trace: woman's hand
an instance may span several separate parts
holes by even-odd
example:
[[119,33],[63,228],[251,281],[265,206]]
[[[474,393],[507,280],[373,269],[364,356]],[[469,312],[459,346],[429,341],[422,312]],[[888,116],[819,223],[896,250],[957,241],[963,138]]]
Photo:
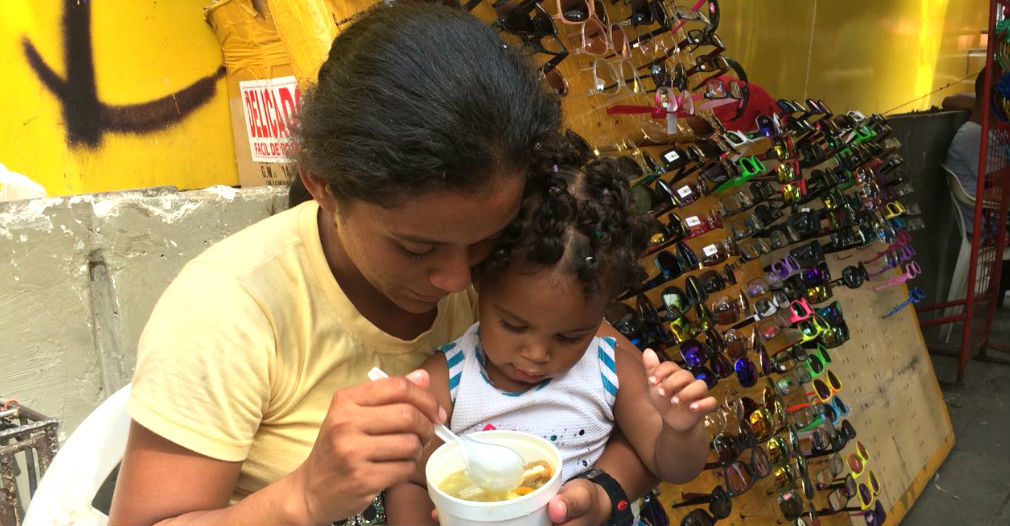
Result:
[[708,394],[708,388],[704,381],[695,379],[691,372],[681,368],[674,362],[661,362],[654,350],[646,349],[642,354],[643,363],[650,386],[648,391],[651,403],[662,416],[664,424],[671,429],[682,433],[692,430],[705,416],[717,407],[717,400]]
[[427,389],[429,378],[425,371],[417,370],[404,377],[392,377],[359,385],[339,391],[334,395],[309,456],[299,468],[291,474],[304,501],[295,514],[299,522],[319,524],[342,519],[362,511],[380,491],[396,483],[408,480],[413,473],[423,448],[433,437],[433,423],[444,423],[447,415]]

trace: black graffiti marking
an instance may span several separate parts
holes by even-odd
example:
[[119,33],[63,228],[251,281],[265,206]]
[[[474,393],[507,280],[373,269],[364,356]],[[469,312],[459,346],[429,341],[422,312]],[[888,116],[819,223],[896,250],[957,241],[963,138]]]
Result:
[[105,132],[142,133],[164,129],[180,121],[213,98],[216,91],[216,81],[224,75],[223,65],[214,73],[198,80],[189,86],[172,94],[143,103],[126,105],[110,105],[99,101],[97,93],[90,30],[90,1],[64,0],[63,29],[66,78],[60,78],[45,61],[27,37],[21,38],[26,59],[41,81],[60,101],[65,122],[68,145],[98,148]]

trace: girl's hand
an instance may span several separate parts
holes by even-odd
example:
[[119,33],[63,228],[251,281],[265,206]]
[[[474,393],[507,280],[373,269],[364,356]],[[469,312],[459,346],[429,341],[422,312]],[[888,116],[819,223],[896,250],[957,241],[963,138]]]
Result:
[[647,349],[642,352],[643,363],[649,382],[649,397],[652,404],[662,416],[665,425],[674,431],[683,432],[689,431],[702,421],[705,415],[713,411],[717,406],[716,398],[708,395],[708,388],[704,381],[695,379],[691,372],[681,368],[674,362],[661,362],[653,350]]

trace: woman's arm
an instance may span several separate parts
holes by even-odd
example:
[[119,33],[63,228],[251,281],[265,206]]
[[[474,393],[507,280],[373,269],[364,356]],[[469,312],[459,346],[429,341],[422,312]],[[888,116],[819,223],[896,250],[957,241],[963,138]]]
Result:
[[[269,522],[294,524],[300,522],[287,494],[294,489],[289,478],[284,478],[256,492],[234,506],[227,507],[241,466],[241,462],[230,462],[214,459],[181,447],[132,421],[126,450],[117,481],[108,524],[153,524],[230,522],[237,523]],[[189,510],[213,510],[191,512]]]
[[133,422],[110,514],[110,524],[199,524],[246,523],[321,524],[345,518],[363,510],[381,490],[412,477],[423,446],[433,438],[432,422],[445,422],[445,414],[428,390],[428,374],[417,370],[408,377],[393,377],[348,388],[335,393],[309,456],[297,469],[233,505],[228,504],[241,463],[217,460],[183,448]]
[[[442,443],[436,436],[423,450],[417,462],[414,474],[410,480],[390,487],[384,494],[387,522],[390,526],[401,525],[438,525],[433,513],[434,506],[427,493],[425,470],[428,458]],[[451,420],[452,410],[452,402],[449,390],[449,372],[444,353],[436,352],[422,364],[421,369],[428,372],[430,380],[428,387],[440,407],[445,408],[447,413],[447,423]]]

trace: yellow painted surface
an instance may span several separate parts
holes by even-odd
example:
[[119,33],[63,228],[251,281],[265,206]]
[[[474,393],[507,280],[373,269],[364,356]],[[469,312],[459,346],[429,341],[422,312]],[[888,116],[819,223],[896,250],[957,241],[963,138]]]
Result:
[[[944,96],[960,91],[971,91],[974,78],[982,63],[977,59],[968,60],[968,49],[985,46],[980,31],[987,26],[988,4],[987,0],[763,0],[751,2],[722,2],[720,34],[727,47],[727,54],[737,58],[746,68],[752,80],[763,86],[775,97],[802,99],[812,97],[824,99],[834,110],[858,109],[863,112],[908,111],[928,108],[930,104],[938,105]],[[968,80],[927,96],[930,92],[969,75]]]
[[[136,126],[134,131],[103,130],[93,144],[73,144],[69,141],[63,103],[42,81],[27,59],[24,42],[30,42],[62,83],[66,78],[64,2],[57,0],[8,0],[0,3],[0,72],[5,84],[0,102],[0,123],[6,132],[0,146],[0,163],[41,183],[52,196],[163,185],[191,188],[238,183],[224,76],[209,81],[211,95],[187,113],[183,102],[174,101],[177,116],[159,120],[146,114],[135,117],[148,124],[161,122],[164,126]],[[90,24],[82,42],[91,42],[96,99],[102,104],[121,107],[141,104],[175,94],[203,78],[216,76],[222,62],[219,44],[201,14],[208,0],[113,0],[90,3]],[[79,89],[82,83],[74,82],[68,89]]]
[[[864,112],[908,111],[938,104],[946,94],[969,90],[983,59],[969,57],[970,50],[984,47],[983,29],[988,12],[986,0],[762,0],[743,2],[722,2],[722,22],[719,32],[727,46],[727,54],[738,58],[747,68],[752,80],[766,87],[773,96],[802,99],[808,96],[822,98],[837,110],[857,108]],[[179,120],[160,130],[137,132],[104,131],[97,146],[69,144],[62,105],[27,63],[22,40],[27,38],[57,75],[66,77],[62,21],[65,2],[58,0],[11,0],[0,2],[0,71],[6,83],[0,102],[0,123],[6,130],[0,149],[0,163],[41,183],[50,194],[58,195],[172,184],[184,188],[238,183],[224,78],[215,81],[213,98]],[[109,0],[91,3],[90,38],[98,100],[109,105],[137,104],[164,97],[216,72],[222,63],[219,45],[201,15],[208,0]],[[370,2],[353,0],[353,8],[340,13],[348,16]],[[948,84],[952,86],[932,95],[926,94]]]

